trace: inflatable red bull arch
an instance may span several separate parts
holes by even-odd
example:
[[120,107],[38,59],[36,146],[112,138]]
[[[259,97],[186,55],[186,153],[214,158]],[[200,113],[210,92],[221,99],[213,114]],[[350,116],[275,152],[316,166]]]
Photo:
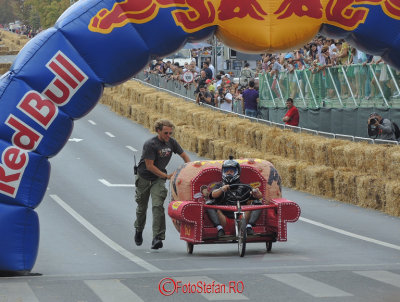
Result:
[[257,53],[289,50],[306,43],[318,33],[334,38],[343,38],[359,49],[368,53],[382,56],[386,62],[396,68],[400,68],[400,0],[165,0],[81,0],[67,10],[59,19],[54,26],[35,37],[21,50],[10,70],[0,80],[0,271],[29,272],[35,264],[39,243],[39,220],[35,209],[40,203],[46,191],[50,175],[49,157],[55,156],[67,142],[73,127],[73,121],[86,115],[97,103],[105,86],[120,84],[139,72],[153,58],[165,56],[176,51],[188,42],[200,41],[214,34],[227,45],[240,51]]

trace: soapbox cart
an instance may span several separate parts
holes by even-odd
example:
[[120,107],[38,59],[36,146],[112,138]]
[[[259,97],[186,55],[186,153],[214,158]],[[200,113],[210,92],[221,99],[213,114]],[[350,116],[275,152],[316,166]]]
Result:
[[[168,213],[180,234],[180,239],[185,240],[187,244],[187,252],[192,255],[194,245],[201,244],[232,243],[237,243],[239,256],[244,257],[247,243],[256,242],[265,242],[267,252],[271,251],[272,243],[278,241],[287,241],[287,222],[297,222],[300,215],[300,208],[295,202],[284,199],[281,195],[281,179],[277,171],[269,161],[255,159],[241,159],[237,160],[241,167],[241,183],[248,185],[249,189],[258,188],[263,194],[263,205],[244,205],[239,202],[233,206],[210,205],[206,204],[207,195],[215,184],[221,181],[221,168],[223,161],[207,161],[187,163],[177,170],[171,179],[170,184],[172,199],[168,206]],[[217,230],[210,220],[206,212],[207,207],[234,212],[234,219],[226,218],[225,236],[217,237]],[[263,210],[253,229],[254,234],[247,236],[245,212],[259,209]],[[241,197],[237,196],[240,202]]]

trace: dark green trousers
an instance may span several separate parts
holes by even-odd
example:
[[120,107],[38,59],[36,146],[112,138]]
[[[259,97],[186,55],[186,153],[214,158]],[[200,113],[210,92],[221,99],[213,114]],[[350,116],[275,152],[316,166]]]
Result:
[[137,204],[136,213],[136,220],[134,224],[135,228],[139,231],[143,231],[146,223],[146,216],[150,195],[152,200],[152,206],[153,222],[152,226],[153,234],[153,238],[157,236],[164,241],[165,237],[165,233],[166,229],[165,216],[164,202],[167,196],[168,191],[165,186],[166,180],[159,178],[157,180],[151,181],[145,179],[137,175],[135,184],[136,188],[136,195],[135,200]]

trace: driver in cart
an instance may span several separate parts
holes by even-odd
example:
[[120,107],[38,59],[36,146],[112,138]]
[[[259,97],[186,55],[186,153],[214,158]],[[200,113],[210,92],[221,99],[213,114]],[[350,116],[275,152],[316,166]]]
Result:
[[[210,199],[205,203],[208,205],[236,205],[236,201],[237,196],[241,196],[245,200],[247,200],[246,204],[251,205],[262,205],[262,194],[258,188],[251,190],[249,190],[247,185],[241,185],[240,178],[241,169],[240,164],[231,157],[229,159],[223,162],[222,169],[222,182],[217,183],[213,188],[209,196]],[[226,224],[226,217],[234,219],[234,213],[231,211],[223,211],[210,208],[207,208],[207,214],[211,221],[218,230],[217,236],[221,237],[225,235],[224,227]],[[255,211],[246,212],[246,220],[247,222],[246,231],[248,235],[254,235],[253,227],[261,214],[261,210],[253,210]]]

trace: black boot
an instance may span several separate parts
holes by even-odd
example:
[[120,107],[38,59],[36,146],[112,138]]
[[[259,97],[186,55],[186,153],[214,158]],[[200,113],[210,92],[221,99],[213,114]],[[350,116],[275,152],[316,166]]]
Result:
[[158,249],[163,247],[163,243],[161,239],[157,236],[153,239],[151,249]]
[[142,231],[139,231],[136,229],[134,238],[135,242],[136,245],[139,246],[143,243]]

